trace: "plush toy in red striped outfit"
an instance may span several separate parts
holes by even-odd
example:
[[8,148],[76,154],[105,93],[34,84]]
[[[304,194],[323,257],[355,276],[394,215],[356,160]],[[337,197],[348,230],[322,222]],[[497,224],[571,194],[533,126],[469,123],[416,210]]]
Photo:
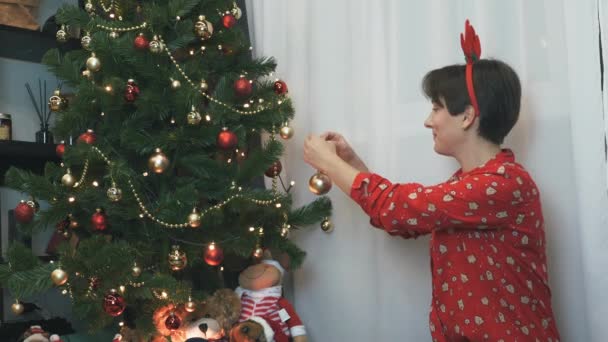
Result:
[[240,273],[239,278],[239,287],[235,290],[241,299],[241,315],[238,322],[243,322],[253,317],[263,317],[273,328],[280,329],[280,333],[275,332],[276,336],[284,334],[292,338],[293,342],[307,342],[305,327],[289,301],[282,297],[282,280],[285,270],[281,264],[273,259],[269,251],[266,251],[264,260],[261,263],[252,265]]

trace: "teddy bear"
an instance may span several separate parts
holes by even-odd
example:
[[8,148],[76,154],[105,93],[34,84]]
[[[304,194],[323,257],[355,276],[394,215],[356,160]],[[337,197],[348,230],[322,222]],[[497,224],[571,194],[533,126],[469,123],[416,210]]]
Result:
[[[207,341],[212,342],[227,341],[227,336],[230,329],[238,320],[241,310],[241,304],[240,299],[236,294],[234,290],[228,289],[219,289],[210,296],[203,302],[197,303],[194,310],[190,312],[185,310],[184,305],[179,305],[169,304],[156,310],[153,316],[153,320],[157,330],[157,335],[153,339],[154,342],[166,341],[169,336],[172,342],[194,342]],[[171,314],[178,316],[181,321],[181,328],[174,330],[169,330],[164,323]]]
[[285,271],[284,265],[288,266],[288,261],[282,264],[272,258],[272,253],[267,249],[261,262],[248,267],[239,274],[239,287],[235,290],[241,300],[241,314],[239,318],[240,323],[245,322],[254,316],[262,319],[255,319],[247,325],[238,324],[246,330],[254,328],[259,329],[255,322],[265,327],[261,322],[265,322],[274,330],[275,340],[283,334],[295,342],[307,342],[307,337],[305,328],[300,318],[289,301],[282,297],[282,281]]
[[55,334],[51,335],[47,332],[39,325],[32,325],[29,329],[25,331],[22,337],[24,342],[62,342],[61,338]]
[[203,315],[199,314],[199,319],[190,322],[186,327],[186,342],[221,341],[228,341],[228,333],[233,325],[237,322],[241,311],[241,303],[240,299],[234,291],[230,289],[220,289],[205,301],[202,308]]
[[230,342],[289,342],[289,338],[281,328],[279,323],[267,317],[252,316],[245,321],[239,323],[232,328],[230,332]]

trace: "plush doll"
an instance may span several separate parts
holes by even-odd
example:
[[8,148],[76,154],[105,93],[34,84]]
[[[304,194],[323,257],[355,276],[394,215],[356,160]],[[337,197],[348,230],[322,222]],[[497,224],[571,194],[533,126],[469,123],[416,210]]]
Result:
[[24,342],[62,342],[61,338],[57,334],[50,335],[49,333],[42,329],[42,327],[38,325],[33,325],[26,331],[24,333],[22,337]]
[[194,316],[199,318],[190,322],[186,327],[186,342],[221,341],[228,341],[228,333],[233,325],[238,321],[241,309],[240,299],[232,289],[221,289],[217,291],[203,303],[201,311]]
[[274,331],[276,337],[279,335],[277,329],[290,338],[295,342],[307,342],[305,327],[289,301],[282,297],[282,279],[285,272],[284,268],[280,263],[273,259],[269,251],[266,251],[262,262],[251,266],[242,271],[239,276],[239,286],[236,291],[240,298],[242,307],[239,322],[244,322],[253,317],[262,317],[272,327],[277,325]]

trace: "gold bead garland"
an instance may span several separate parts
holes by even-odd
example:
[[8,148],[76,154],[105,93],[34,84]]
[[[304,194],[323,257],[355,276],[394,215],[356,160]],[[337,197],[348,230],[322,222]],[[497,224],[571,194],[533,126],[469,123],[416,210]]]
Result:
[[[186,74],[181,67],[177,62],[168,49],[165,50],[170,59],[184,79],[194,88],[199,90],[202,95],[211,101],[224,107],[232,110],[237,113],[244,115],[250,115],[257,114],[267,109],[264,107],[260,107],[260,109],[248,111],[239,110],[226,103],[219,100],[209,95],[204,91],[200,89],[200,85],[198,85],[191,80]],[[166,45],[164,41],[160,35],[158,37],[162,44]]]
[[[203,220],[205,216],[214,210],[219,210],[234,200],[242,198],[261,206],[267,206],[280,204],[277,191],[275,193],[277,197],[271,200],[259,200],[251,198],[247,198],[241,194],[234,194],[230,196],[222,202],[207,208],[200,213],[201,220]],[[158,224],[167,228],[186,228],[190,226],[190,222],[178,223],[170,223],[162,220],[156,217],[147,209],[135,188],[131,180],[129,178],[128,183],[130,188],[135,198],[142,213],[142,217],[147,217]],[[111,165],[111,160],[100,150],[95,146],[91,146],[92,150],[99,154],[106,163],[107,165]],[[238,188],[238,192],[242,189]],[[88,164],[88,159],[86,163]]]
[[143,22],[142,24],[136,26],[126,27],[112,27],[106,26],[99,24],[96,25],[96,27],[107,31],[116,32],[127,32],[131,31],[140,30],[147,27],[147,23]]

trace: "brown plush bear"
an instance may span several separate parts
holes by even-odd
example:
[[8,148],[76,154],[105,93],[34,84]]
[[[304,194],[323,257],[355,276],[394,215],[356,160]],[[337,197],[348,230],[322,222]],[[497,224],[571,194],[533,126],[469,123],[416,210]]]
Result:
[[253,316],[245,321],[239,323],[230,330],[230,342],[289,342],[289,337],[284,332],[279,325],[280,324],[266,317]]
[[[227,336],[230,329],[238,320],[241,308],[240,299],[233,290],[227,289],[219,289],[202,303],[197,303],[196,308],[193,312],[187,312],[183,305],[176,306],[172,304],[157,309],[154,315],[154,322],[159,335],[158,338],[153,340],[155,342],[166,341],[166,337],[170,337],[172,342],[227,341]],[[166,328],[165,321],[171,313],[178,316],[182,320],[181,328],[173,331]]]
[[198,314],[199,319],[190,322],[186,327],[186,342],[219,341],[228,341],[228,333],[233,325],[238,321],[241,309],[240,299],[232,289],[221,289],[216,291],[213,295],[205,301],[202,310],[203,315]]
[[[241,300],[241,314],[239,319],[241,323],[254,318],[253,322],[240,326],[246,330],[259,330],[259,326],[254,329],[255,322],[265,327],[264,322],[273,330],[275,340],[280,341],[279,337],[284,334],[295,342],[306,342],[307,340],[305,328],[296,312],[289,301],[282,297],[282,280],[288,261],[282,264],[272,258],[271,252],[267,250],[262,261],[247,268],[239,274],[239,286],[236,291]],[[246,338],[234,341],[248,341]],[[246,332],[242,337],[250,336]]]

